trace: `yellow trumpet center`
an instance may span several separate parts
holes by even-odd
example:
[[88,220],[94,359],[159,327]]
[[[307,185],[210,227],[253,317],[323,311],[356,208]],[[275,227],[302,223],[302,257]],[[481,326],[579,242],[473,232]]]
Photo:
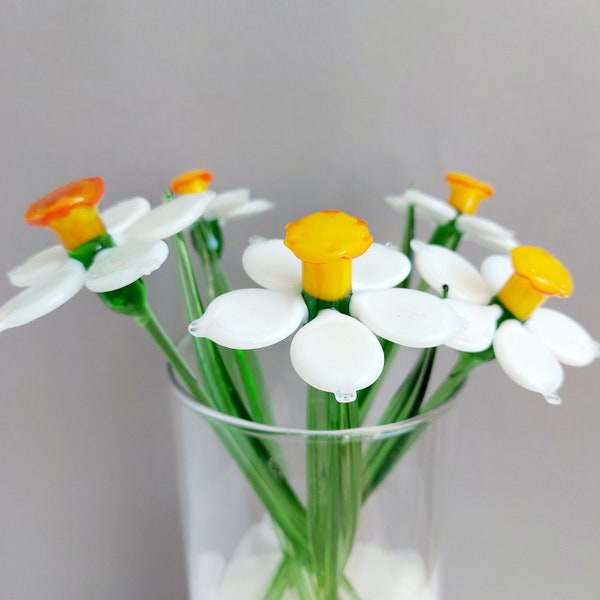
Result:
[[470,176],[465,174],[452,172],[446,175],[446,180],[451,189],[451,194],[448,201],[451,206],[461,213],[470,214],[474,214],[477,210],[480,202],[488,198],[493,195],[494,189],[487,183],[477,180]]
[[511,250],[511,256],[514,268],[514,273],[498,294],[498,299],[514,316],[521,320],[527,319],[531,313],[551,296],[568,297],[573,291],[572,279],[567,269],[554,257],[546,251],[540,248],[528,246],[521,246]]
[[370,246],[373,240],[364,221],[336,210],[327,210],[309,215],[287,225],[284,243],[303,263],[303,290],[314,297],[329,301],[341,300],[351,292],[352,279],[351,260],[363,254]]
[[207,170],[192,170],[179,175],[171,182],[170,187],[172,192],[179,195],[188,194],[199,193],[207,190],[213,178],[211,172]]
[[105,232],[105,228],[98,214],[96,207],[104,193],[104,184],[102,179],[97,177],[83,179],[66,184],[54,190],[39,200],[31,204],[24,218],[28,224],[50,228],[59,238],[64,247],[69,251],[74,250],[86,242],[99,236]]

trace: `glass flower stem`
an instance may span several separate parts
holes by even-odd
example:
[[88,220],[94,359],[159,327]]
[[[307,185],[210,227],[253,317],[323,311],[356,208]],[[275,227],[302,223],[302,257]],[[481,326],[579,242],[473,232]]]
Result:
[[[336,599],[342,571],[351,549],[357,526],[360,506],[361,470],[360,443],[351,441],[335,443],[325,439],[316,438],[309,441],[307,447],[307,507],[308,533],[313,556],[313,566],[318,588],[317,598]],[[330,430],[355,427],[358,423],[358,412],[355,403],[340,404],[335,401],[331,393],[321,391],[309,386],[307,394],[307,425],[309,429]]]
[[[245,401],[249,413],[253,421],[268,424],[274,424],[274,419],[269,398],[268,388],[257,356],[254,351],[237,350],[219,347],[218,350],[229,373]],[[230,290],[230,286],[222,266],[221,257],[223,246],[223,237],[217,220],[206,221],[201,218],[193,227],[191,231],[192,242],[200,260],[206,288],[206,299],[210,302],[216,297]],[[198,314],[192,318],[198,318]]]
[[[460,353],[458,359],[448,375],[417,412],[423,414],[440,406],[452,398],[460,389],[473,369],[479,365],[494,359],[494,354],[491,347],[484,351],[476,353]],[[364,501],[368,496],[385,478],[390,469],[405,453],[419,437],[425,429],[425,425],[421,425],[398,439],[397,443],[386,448],[387,457],[380,457],[380,465],[376,472],[365,477],[365,492],[363,496]],[[365,456],[365,465],[371,466],[368,450]],[[376,444],[382,442],[372,442]],[[388,443],[384,440],[383,444]]]
[[[405,379],[392,398],[380,420],[380,424],[394,423],[416,415],[425,395],[435,358],[436,348],[428,348],[422,351],[419,358]],[[364,459],[363,488],[363,502],[390,471],[402,455],[407,439],[411,439],[412,431],[401,437],[373,441],[366,450]]]
[[291,575],[289,572],[291,568],[286,556],[280,562],[274,575],[272,578],[268,588],[263,597],[264,600],[280,600],[287,589],[289,580]]
[[[384,368],[379,378],[369,387],[359,391],[357,395],[357,400],[360,411],[360,422],[363,423],[371,407],[373,401],[392,363],[399,346],[393,342],[383,339],[379,339],[384,353]],[[406,212],[403,236],[401,247],[401,251],[412,261],[412,253],[411,242],[414,238],[415,224],[415,210],[413,205],[409,205]],[[399,288],[410,288],[411,274],[410,272],[405,279],[396,286]]]
[[[263,444],[245,435],[233,435],[218,427],[213,427],[215,432],[226,446],[236,462],[248,479],[267,510],[277,525],[284,533],[292,545],[297,555],[307,560],[307,542],[305,526],[306,518],[304,509],[282,473],[272,467],[271,457]],[[215,408],[213,400],[199,385],[193,373],[173,343],[164,331],[148,307],[146,318],[138,318],[138,322],[144,327],[161,349],[177,374],[196,400],[210,407]]]
[[479,365],[492,360],[495,358],[492,347],[477,353],[471,353],[461,352],[455,364],[449,374],[428,399],[419,412],[424,413],[440,406],[455,395],[460,389],[473,369]]

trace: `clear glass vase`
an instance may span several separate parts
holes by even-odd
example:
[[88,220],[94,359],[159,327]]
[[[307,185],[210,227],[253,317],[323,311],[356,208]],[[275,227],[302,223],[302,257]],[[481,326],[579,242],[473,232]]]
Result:
[[[290,421],[302,422],[303,393],[291,380],[298,378],[291,374],[289,387],[284,381],[275,386],[275,396],[286,396],[282,427],[264,425],[226,415],[195,402],[173,377],[175,417],[184,532],[191,600],[336,600],[440,600],[439,585],[438,518],[441,496],[441,415],[450,407],[448,403],[423,415],[393,424],[329,431],[290,426]],[[387,456],[386,469],[375,469],[381,456]]]

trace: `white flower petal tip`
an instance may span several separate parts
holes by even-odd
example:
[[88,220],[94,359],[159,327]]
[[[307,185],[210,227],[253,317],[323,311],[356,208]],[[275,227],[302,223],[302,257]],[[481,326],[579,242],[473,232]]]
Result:
[[481,264],[480,271],[483,278],[492,293],[496,294],[504,285],[513,274],[514,270],[510,256],[505,254],[501,255],[496,254],[486,257]]
[[230,190],[216,194],[207,207],[203,216],[208,220],[229,218],[230,213],[245,204],[250,202],[250,191],[246,188],[241,188]]
[[395,247],[374,243],[364,254],[353,260],[352,265],[352,288],[354,292],[361,292],[367,290],[385,289],[393,287],[404,280],[409,275],[411,268],[410,260]]
[[85,270],[82,264],[73,259],[68,259],[60,268],[19,293],[0,308],[0,331],[26,324],[51,312],[59,307],[73,297],[84,286]]
[[563,383],[563,370],[560,364],[551,351],[544,343],[531,333],[519,322],[515,320],[507,320],[502,323],[494,336],[493,349],[500,366],[509,377],[523,388],[542,394],[548,403],[553,404],[561,403],[557,391]]
[[168,245],[158,239],[157,241],[130,241],[121,246],[105,249],[97,254],[93,263],[87,272],[85,283],[86,287],[92,291],[98,293],[111,291],[125,287],[143,276],[148,275],[162,265],[168,256]]
[[442,224],[453,220],[458,212],[448,204],[430,195],[424,193],[414,188],[409,188],[402,196],[389,196],[384,199],[392,208],[404,214],[409,206],[414,206],[416,216],[433,222],[437,224]]
[[333,393],[339,402],[350,402],[356,398],[356,391],[369,386],[380,376],[384,365],[384,356],[380,343],[370,330],[355,319],[331,309],[325,309],[318,314],[316,318],[300,329],[293,339],[290,350],[291,362],[298,375],[307,383],[316,389]]
[[244,252],[242,258],[243,268],[251,279],[259,285],[270,290],[299,293],[302,288],[302,263],[284,244],[282,239],[266,240],[262,238],[252,238],[251,242]]
[[456,252],[440,246],[428,244],[418,240],[413,240],[410,245],[414,253],[414,262],[419,273],[429,286],[441,294],[447,285],[449,298],[480,304],[488,304],[492,296],[490,289],[480,274],[474,266]]
[[464,238],[496,251],[507,252],[519,244],[514,236],[514,232],[489,219],[473,215],[461,214],[456,220],[457,229],[463,233]]
[[462,318],[466,321],[468,325],[464,331],[444,343],[449,347],[464,352],[480,352],[489,348],[492,344],[494,334],[496,330],[498,320],[503,312],[498,305],[481,306],[455,300],[443,300]]
[[598,344],[579,323],[567,316],[557,311],[546,308],[538,308],[526,322],[525,328],[547,345],[561,363],[571,366],[586,366],[598,358],[599,352]]
[[394,288],[394,289],[365,292],[351,296],[350,312],[375,334],[395,343],[410,347],[421,348],[438,346],[453,338],[467,328],[467,322],[456,313],[447,302],[428,293],[407,289]]
[[151,211],[151,205],[145,198],[139,197],[134,197],[120,202],[101,212],[100,216],[109,234],[113,235],[122,233],[125,231],[140,219]]
[[48,275],[55,272],[64,264],[68,257],[67,253],[62,245],[56,245],[35,254],[28,259],[22,264],[8,272],[9,281],[16,287],[27,287],[39,281]]
[[233,220],[247,217],[262,213],[272,209],[275,207],[275,203],[264,199],[252,199],[251,201],[236,208],[227,214],[228,215],[220,220],[224,221]]
[[210,202],[203,216],[206,220],[218,220],[223,223],[229,220],[241,218],[261,213],[271,209],[276,205],[272,202],[264,199],[251,199],[249,190],[245,188],[241,188],[220,193]]
[[135,222],[126,232],[127,238],[135,240],[158,240],[167,238],[186,229],[201,217],[208,205],[215,196],[215,192],[209,191],[196,194],[187,194],[180,196],[169,202],[159,206]]
[[238,349],[256,349],[272,345],[288,337],[306,320],[308,315],[306,305],[300,296],[263,289],[240,289],[219,296],[209,304],[203,316],[191,323],[188,328],[190,333],[197,337],[205,337],[223,346]]

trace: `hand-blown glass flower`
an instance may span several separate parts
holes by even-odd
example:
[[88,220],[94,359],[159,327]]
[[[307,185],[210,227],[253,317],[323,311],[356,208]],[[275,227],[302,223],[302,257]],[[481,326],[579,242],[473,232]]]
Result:
[[[538,248],[522,246],[512,249],[510,258],[504,255],[493,255],[484,260],[480,272],[464,258],[451,250],[417,241],[412,241],[416,267],[422,277],[431,287],[439,292],[447,285],[449,299],[455,299],[454,308],[465,318],[471,322],[471,313],[491,306],[504,307],[504,318],[496,330],[496,319],[492,314],[481,313],[480,318],[489,326],[493,322],[493,349],[500,366],[510,378],[526,389],[543,394],[549,403],[560,403],[557,391],[563,380],[563,371],[560,363],[573,366],[586,366],[598,356],[599,346],[584,329],[571,318],[554,310],[539,307],[550,296],[566,297],[572,292],[572,285],[569,273],[557,260],[545,251]],[[480,336],[481,346],[486,344],[486,336]],[[475,338],[476,328],[470,328]]]
[[168,247],[162,240],[185,229],[199,218],[216,194],[209,191],[182,196],[152,210],[147,200],[138,197],[123,201],[101,213],[96,208],[104,193],[103,179],[95,177],[72,182],[62,186],[31,205],[24,218],[29,224],[48,227],[56,233],[62,244],[40,252],[9,273],[9,279],[14,285],[27,288],[0,308],[0,330],[25,324],[54,310],[70,299],[84,286],[94,292],[108,292],[122,288],[157,269],[167,259]]
[[[264,199],[250,199],[250,191],[246,188],[240,188],[219,193],[213,198],[202,215],[204,220],[217,220],[221,225],[228,221],[261,213],[274,207],[274,203]],[[193,170],[180,175],[171,182],[170,189],[176,195],[185,195],[202,193],[212,181],[212,176],[210,172],[205,170]]]
[[463,239],[469,240],[495,251],[506,252],[519,244],[512,231],[489,219],[475,215],[479,202],[492,195],[493,189],[487,184],[465,175],[456,173],[449,173],[446,178],[451,190],[451,194],[447,203],[411,187],[402,196],[388,196],[384,200],[398,212],[405,213],[410,205],[414,208],[416,216],[432,222],[438,226],[446,224],[455,220],[456,228],[462,235]]
[[[448,303],[428,293],[394,287],[405,279],[410,271],[410,262],[398,249],[373,243],[365,223],[338,211],[323,211],[287,225],[286,240],[255,240],[243,254],[243,266],[249,276],[265,289],[243,289],[224,294],[215,299],[200,318],[190,324],[189,331],[197,337],[206,337],[226,347],[241,349],[254,349],[277,343],[290,335],[301,325],[310,319],[294,336],[291,346],[291,361],[299,376],[316,389],[334,393],[339,401],[352,401],[357,390],[366,387],[378,378],[383,368],[383,353],[376,335],[405,346],[430,347],[444,343],[462,332],[465,324]],[[310,314],[311,298],[317,310]]]

